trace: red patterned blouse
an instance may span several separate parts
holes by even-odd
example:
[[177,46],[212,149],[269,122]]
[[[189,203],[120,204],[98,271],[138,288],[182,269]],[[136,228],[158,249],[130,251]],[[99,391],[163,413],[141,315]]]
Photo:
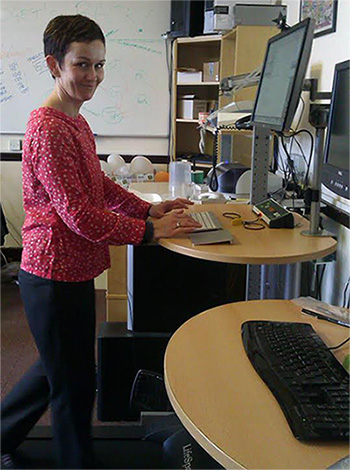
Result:
[[23,187],[23,201],[25,213],[25,220],[22,231],[23,237],[23,250],[21,268],[27,272],[41,277],[60,281],[75,282],[89,280],[97,276],[110,266],[109,245],[140,244],[143,238],[150,205],[111,181],[102,171],[96,152],[94,137],[88,124],[82,115],[73,118],[53,108],[43,107],[31,112],[24,139],[22,167]]

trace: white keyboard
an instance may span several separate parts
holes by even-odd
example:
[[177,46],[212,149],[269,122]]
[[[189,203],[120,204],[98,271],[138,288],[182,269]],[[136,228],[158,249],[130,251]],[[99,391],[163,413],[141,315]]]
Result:
[[209,231],[222,229],[222,226],[220,222],[216,217],[213,212],[207,211],[203,211],[205,212],[191,212],[190,215],[191,217],[202,225],[202,227],[194,230],[194,232]]

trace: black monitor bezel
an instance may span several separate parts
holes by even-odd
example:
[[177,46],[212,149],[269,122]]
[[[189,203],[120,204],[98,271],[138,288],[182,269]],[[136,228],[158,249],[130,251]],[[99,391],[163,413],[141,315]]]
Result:
[[311,53],[314,29],[314,21],[310,18],[305,19],[292,27],[269,39],[264,60],[261,76],[262,79],[266,66],[269,49],[272,44],[302,28],[305,28],[305,32],[302,46],[298,62],[298,66],[295,75],[293,84],[290,95],[286,113],[283,120],[282,124],[274,124],[263,122],[256,120],[255,115],[256,109],[261,88],[262,80],[260,79],[256,96],[251,122],[254,126],[272,130],[278,132],[284,132],[289,131],[297,108],[305,77]]
[[324,149],[324,159],[321,174],[321,181],[323,185],[335,194],[349,200],[349,184],[347,184],[347,191],[343,184],[338,185],[335,183],[349,183],[349,170],[337,167],[328,162],[331,137],[331,130],[333,126],[335,111],[335,101],[334,97],[336,92],[339,74],[343,70],[350,69],[350,60],[347,60],[335,65],[332,89],[332,96],[327,131],[326,141]]

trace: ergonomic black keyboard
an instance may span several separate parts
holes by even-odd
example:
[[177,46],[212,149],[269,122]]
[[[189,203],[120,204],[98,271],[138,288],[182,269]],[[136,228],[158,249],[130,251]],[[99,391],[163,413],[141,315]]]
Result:
[[265,321],[249,321],[242,324],[242,339],[247,355],[255,369],[274,395],[282,409],[287,419],[294,436],[300,440],[329,440],[333,441],[349,439],[349,375],[309,324]]

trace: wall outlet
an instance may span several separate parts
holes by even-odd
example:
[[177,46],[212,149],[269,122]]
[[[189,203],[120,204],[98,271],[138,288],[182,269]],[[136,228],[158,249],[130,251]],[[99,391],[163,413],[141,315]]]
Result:
[[18,151],[22,150],[22,140],[20,139],[10,139],[9,143],[9,147],[10,151]]

